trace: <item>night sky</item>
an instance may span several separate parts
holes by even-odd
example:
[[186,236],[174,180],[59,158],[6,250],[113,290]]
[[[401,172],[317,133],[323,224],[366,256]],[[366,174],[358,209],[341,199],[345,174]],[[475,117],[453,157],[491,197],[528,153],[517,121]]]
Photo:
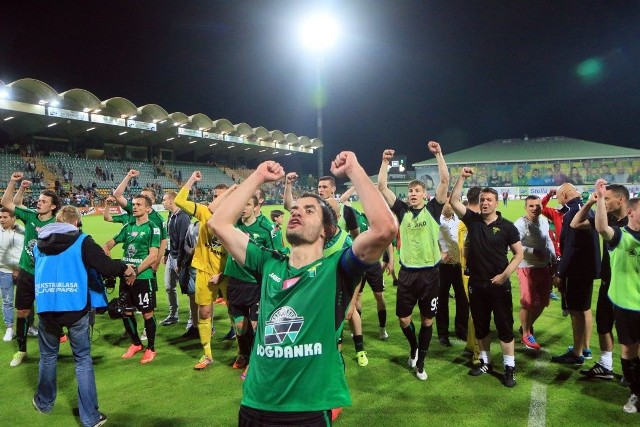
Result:
[[[60,92],[76,87],[87,89],[102,99],[123,95],[139,106],[156,102],[169,112],[204,113],[213,119],[222,118],[311,137],[316,135],[316,112],[313,100],[316,58],[301,47],[297,31],[299,20],[323,6],[339,19],[343,35],[324,58],[324,77],[327,99],[324,115],[325,168],[329,159],[342,149],[353,149],[368,172],[376,174],[382,149],[391,148],[408,156],[409,163],[431,158],[425,143],[432,138],[441,142],[445,154],[500,138],[564,136],[640,149],[640,1],[457,1],[348,0],[340,1],[155,1],[5,1],[0,9],[0,79],[6,83],[25,77],[40,79]],[[296,154],[299,171],[316,173],[315,159]]]

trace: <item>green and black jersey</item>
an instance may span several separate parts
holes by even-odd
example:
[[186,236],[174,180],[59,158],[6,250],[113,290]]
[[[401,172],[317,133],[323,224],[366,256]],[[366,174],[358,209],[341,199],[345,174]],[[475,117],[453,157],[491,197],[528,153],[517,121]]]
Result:
[[[138,267],[149,255],[151,247],[159,248],[161,232],[159,228],[150,221],[141,224],[125,224],[113,239],[117,243],[123,243],[123,254],[122,261],[128,264],[132,264]],[[155,277],[154,270],[150,267],[138,273],[137,279],[151,279]]]
[[[160,214],[156,211],[153,208],[148,215],[149,220],[159,228],[161,233],[159,239],[164,240],[168,238],[167,231],[164,220]],[[135,223],[136,219],[133,215],[133,206],[129,200],[123,210],[130,216],[129,223]]]
[[35,210],[24,207],[16,206],[15,211],[16,218],[23,221],[25,230],[24,237],[24,244],[19,263],[21,269],[33,275],[35,270],[35,263],[33,255],[33,249],[37,243],[37,236],[40,229],[46,225],[57,221],[53,215],[50,219],[43,221],[39,219],[38,214]]
[[252,366],[244,383],[242,404],[259,410],[294,412],[326,410],[351,404],[345,376],[343,360],[337,346],[337,342],[342,330],[344,311],[339,315],[350,300],[354,289],[354,285],[367,267],[358,260],[349,248],[335,252],[328,257],[323,257],[301,268],[291,266],[287,257],[249,242],[246,253],[246,268],[262,277],[258,323],[251,359]]

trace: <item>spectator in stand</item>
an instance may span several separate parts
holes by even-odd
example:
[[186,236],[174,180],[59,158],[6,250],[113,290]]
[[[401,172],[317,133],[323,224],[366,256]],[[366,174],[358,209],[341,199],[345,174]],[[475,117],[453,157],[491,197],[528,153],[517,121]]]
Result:
[[609,182],[613,182],[613,176],[610,172],[610,167],[606,164],[602,164],[600,170],[600,177],[606,181]]
[[488,185],[491,187],[498,187],[503,185],[503,181],[498,172],[496,169],[491,169],[491,174],[488,180]]
[[585,177],[584,178],[583,182],[587,184],[593,184],[599,177],[599,173],[598,168],[589,168],[587,173]]
[[561,169],[561,165],[559,163],[555,163],[553,166],[553,181],[554,185],[561,185],[567,182],[568,182],[568,180],[567,176],[563,173]]
[[546,183],[545,182],[544,178],[540,176],[540,172],[538,168],[535,168],[532,170],[532,174],[528,181],[528,185],[533,186],[543,185]]
[[546,171],[546,175],[544,178],[544,185],[554,185],[554,174],[552,169],[551,168],[547,168]]
[[516,178],[513,182],[514,185],[519,186],[525,186],[529,183],[529,179],[527,177],[525,173],[525,170],[523,166],[519,165],[520,166],[517,166]]
[[575,185],[582,185],[584,184],[583,179],[579,172],[577,167],[572,167],[568,181],[569,182]]
[[617,162],[616,165],[616,172],[613,176],[613,183],[620,184],[628,183],[629,181],[629,176],[626,171],[626,169],[623,162]]

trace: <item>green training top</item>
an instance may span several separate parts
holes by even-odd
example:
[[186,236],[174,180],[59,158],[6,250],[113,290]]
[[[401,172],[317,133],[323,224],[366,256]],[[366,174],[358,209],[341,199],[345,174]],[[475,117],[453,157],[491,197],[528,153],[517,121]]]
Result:
[[19,263],[21,269],[33,275],[35,270],[35,264],[33,254],[33,249],[37,243],[37,235],[41,228],[46,225],[56,221],[55,216],[52,216],[49,220],[43,221],[39,219],[37,211],[25,207],[15,206],[15,214],[16,218],[22,220],[25,226],[24,243]]
[[635,236],[629,231],[627,227],[617,229],[620,231],[620,239],[617,245],[610,250],[611,280],[608,295],[611,301],[617,306],[627,310],[640,311],[640,236]]

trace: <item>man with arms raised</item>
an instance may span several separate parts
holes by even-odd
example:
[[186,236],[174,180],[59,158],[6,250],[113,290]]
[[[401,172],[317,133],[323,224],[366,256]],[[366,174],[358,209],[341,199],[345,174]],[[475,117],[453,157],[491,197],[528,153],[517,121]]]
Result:
[[[425,184],[418,180],[411,181],[408,186],[408,194],[409,204],[403,203],[387,186],[387,180],[389,164],[394,155],[394,150],[387,149],[383,152],[382,161],[378,177],[378,187],[388,205],[396,216],[400,224],[400,264],[396,308],[396,314],[399,318],[400,326],[410,346],[408,363],[411,368],[415,368],[417,379],[426,380],[428,376],[424,368],[424,363],[432,336],[432,326],[437,310],[439,287],[439,273],[440,251],[438,243],[440,217],[446,199],[449,181],[449,175],[440,145],[436,142],[430,141],[427,148],[436,156],[440,177],[435,198],[426,203],[426,191]],[[417,337],[411,316],[416,303],[420,309],[421,327]]]
[[[481,363],[475,366],[469,373],[474,377],[493,371],[490,361],[490,345],[491,341],[490,328],[491,314],[494,313],[494,320],[503,354],[504,371],[503,384],[508,387],[516,386],[513,323],[513,308],[510,277],[524,257],[518,229],[498,212],[498,192],[492,188],[484,188],[480,194],[480,214],[468,209],[460,200],[464,180],[473,175],[473,169],[464,166],[450,196],[450,202],[455,212],[468,229],[468,244],[467,265],[469,269],[469,299],[472,316],[480,350]],[[514,256],[510,262],[507,257],[507,249],[511,249]]]
[[33,249],[37,242],[37,234],[41,228],[50,223],[55,222],[55,216],[60,206],[60,199],[54,191],[48,190],[43,191],[39,196],[35,210],[16,205],[13,201],[14,191],[16,183],[24,178],[22,172],[14,172],[8,182],[6,190],[1,199],[2,206],[12,213],[25,224],[24,244],[19,264],[20,270],[16,279],[16,287],[15,304],[17,315],[15,334],[18,344],[18,349],[9,365],[18,367],[27,356],[26,340],[28,327],[27,320],[35,299],[34,265]]
[[322,198],[312,194],[302,195],[292,207],[286,236],[292,247],[290,257],[264,249],[251,242],[248,235],[233,226],[240,213],[255,190],[265,182],[274,182],[285,176],[282,167],[273,161],[264,162],[228,198],[226,208],[215,211],[208,223],[232,256],[241,264],[261,275],[262,282],[258,325],[251,359],[253,368],[248,371],[239,417],[239,426],[274,425],[330,425],[330,409],[351,404],[344,372],[344,366],[337,345],[346,309],[358,280],[368,266],[377,262],[397,231],[396,221],[352,152],[342,152],[334,159],[331,170],[337,176],[349,178],[355,185],[370,222],[370,229],[356,238],[352,246],[324,258],[322,254],[326,240],[335,234],[336,223],[328,205]]

